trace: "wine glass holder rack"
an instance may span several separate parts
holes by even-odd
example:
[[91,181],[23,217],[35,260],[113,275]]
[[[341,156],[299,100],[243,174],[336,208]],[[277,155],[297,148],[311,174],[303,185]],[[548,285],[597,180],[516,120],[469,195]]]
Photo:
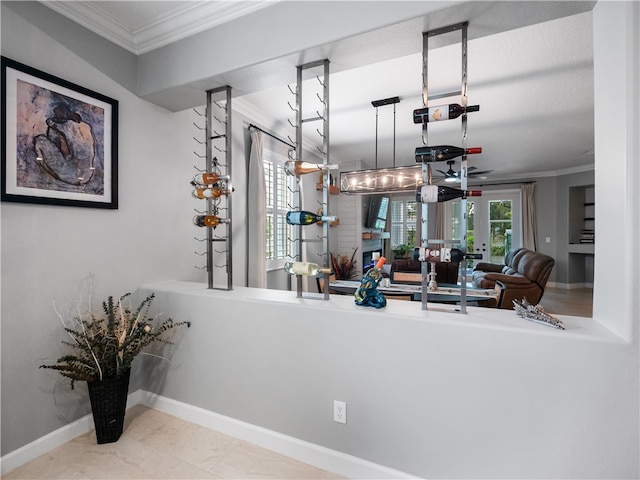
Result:
[[[214,198],[202,199],[206,206],[205,210],[195,209],[197,215],[211,215],[229,220],[229,223],[220,223],[215,226],[198,227],[207,230],[205,239],[194,237],[198,241],[206,243],[206,251],[202,253],[194,252],[198,255],[206,257],[206,267],[195,267],[207,271],[208,289],[233,290],[232,249],[232,189],[231,185],[232,173],[232,103],[231,96],[232,90],[229,85],[206,91],[206,110],[204,115],[194,109],[199,116],[204,117],[205,125],[204,129],[193,122],[199,130],[204,131],[205,141],[203,142],[194,137],[197,142],[205,145],[205,156],[194,152],[199,159],[204,158],[205,162],[204,169],[194,166],[198,172],[210,172],[228,176],[229,180],[219,182],[219,186],[228,189],[230,193]],[[215,275],[224,270],[223,274]]]
[[[423,77],[422,94],[423,106],[428,107],[429,100],[458,96],[462,107],[467,107],[467,36],[468,22],[464,22],[423,32]],[[429,40],[434,37],[460,31],[461,37],[461,91],[446,93],[430,96],[428,88],[429,70]],[[466,264],[467,232],[467,198],[461,198],[461,214],[460,225],[461,239],[429,239],[428,232],[428,203],[422,203],[421,248],[427,248],[433,244],[448,245],[458,245],[464,254],[461,263],[460,274],[461,278],[460,299],[459,310],[454,311],[466,314],[467,308],[466,296],[467,270]],[[461,190],[467,190],[467,115],[465,111],[461,116],[461,146],[464,150],[461,160],[460,177],[460,186]],[[428,291],[436,284],[434,279],[435,273],[434,263],[430,273],[429,268],[429,261],[422,261],[421,272],[422,283],[421,287],[422,309],[427,310]],[[422,177],[424,185],[431,185],[431,163],[422,162]],[[428,146],[428,122],[422,121],[422,144]]]
[[[295,98],[295,108],[289,101],[289,105],[296,115],[295,125],[288,120],[295,130],[295,149],[289,152],[295,152],[295,157],[289,160],[303,161],[302,141],[303,127],[310,123],[316,126],[316,130],[322,141],[322,147],[317,147],[323,165],[329,165],[329,59],[324,59],[297,66],[296,85],[295,91],[289,89]],[[303,78],[305,70],[316,71],[321,68],[321,74],[316,74],[315,78],[319,83],[322,95],[316,92],[316,97],[319,102],[320,107],[315,110],[315,115],[308,117],[304,117],[303,112],[308,111],[303,109]],[[320,239],[322,243],[322,251],[318,255],[322,257],[321,266],[330,268],[329,239],[329,229],[330,225],[328,221],[323,221]],[[327,170],[323,170],[322,195],[321,205],[322,209],[322,216],[329,216],[329,175]],[[303,226],[297,225],[295,248],[295,261],[302,261],[303,247],[304,242],[316,241],[316,239],[303,238]],[[295,202],[298,204],[291,207],[302,210],[302,203],[300,183],[300,177],[296,176]],[[296,275],[296,289],[298,298],[303,297],[302,275]],[[324,288],[323,296],[324,300],[329,300],[329,288]],[[324,284],[328,285],[329,275],[324,273]],[[317,122],[321,122],[321,127],[317,126]]]

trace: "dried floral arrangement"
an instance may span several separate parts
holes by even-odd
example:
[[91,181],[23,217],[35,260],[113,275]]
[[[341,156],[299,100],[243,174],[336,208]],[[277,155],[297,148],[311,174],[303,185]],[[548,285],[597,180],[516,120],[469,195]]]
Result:
[[355,259],[358,248],[356,247],[350,258],[347,254],[340,254],[336,256],[332,253],[330,255],[331,261],[331,265],[337,279],[342,280],[350,280],[358,277],[358,272],[356,268],[357,261]]
[[62,356],[53,365],[41,365],[40,368],[57,370],[63,376],[71,379],[71,386],[73,390],[76,381],[93,381],[119,377],[126,374],[136,356],[147,346],[156,342],[171,344],[164,336],[169,330],[184,326],[190,327],[190,321],[175,322],[170,318],[154,326],[154,319],[148,316],[150,307],[154,297],[153,293],[144,299],[136,309],[132,310],[129,304],[131,293],[125,293],[116,303],[112,296],[102,303],[104,317],[97,317],[91,313],[75,315],[72,320],[67,320],[56,310],[71,341],[61,342],[70,347],[74,353]]

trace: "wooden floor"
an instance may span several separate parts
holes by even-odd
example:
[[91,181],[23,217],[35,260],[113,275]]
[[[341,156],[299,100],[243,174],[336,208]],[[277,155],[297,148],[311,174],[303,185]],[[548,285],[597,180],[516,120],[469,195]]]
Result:
[[540,303],[547,313],[585,317],[592,317],[593,311],[593,289],[568,289],[546,288]]

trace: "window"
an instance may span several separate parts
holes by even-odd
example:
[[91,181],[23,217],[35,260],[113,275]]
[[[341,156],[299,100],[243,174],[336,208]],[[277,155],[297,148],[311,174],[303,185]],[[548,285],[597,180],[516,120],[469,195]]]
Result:
[[287,240],[295,235],[295,230],[286,223],[286,214],[294,203],[293,192],[294,178],[284,173],[283,164],[288,158],[265,148],[263,160],[266,196],[266,219],[265,223],[266,233],[266,270],[282,268],[284,262],[292,256],[291,247],[292,242]]
[[416,200],[410,198],[395,198],[391,200],[391,225],[390,236],[392,250],[401,245],[409,245],[411,248],[416,246],[417,209],[418,206]]

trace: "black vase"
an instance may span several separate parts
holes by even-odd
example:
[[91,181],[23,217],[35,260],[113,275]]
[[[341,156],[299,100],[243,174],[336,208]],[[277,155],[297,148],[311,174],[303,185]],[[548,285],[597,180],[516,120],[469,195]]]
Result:
[[111,443],[116,442],[122,434],[123,430],[129,384],[130,370],[126,370],[122,376],[114,378],[93,381],[87,383],[88,387],[97,440],[97,444]]

